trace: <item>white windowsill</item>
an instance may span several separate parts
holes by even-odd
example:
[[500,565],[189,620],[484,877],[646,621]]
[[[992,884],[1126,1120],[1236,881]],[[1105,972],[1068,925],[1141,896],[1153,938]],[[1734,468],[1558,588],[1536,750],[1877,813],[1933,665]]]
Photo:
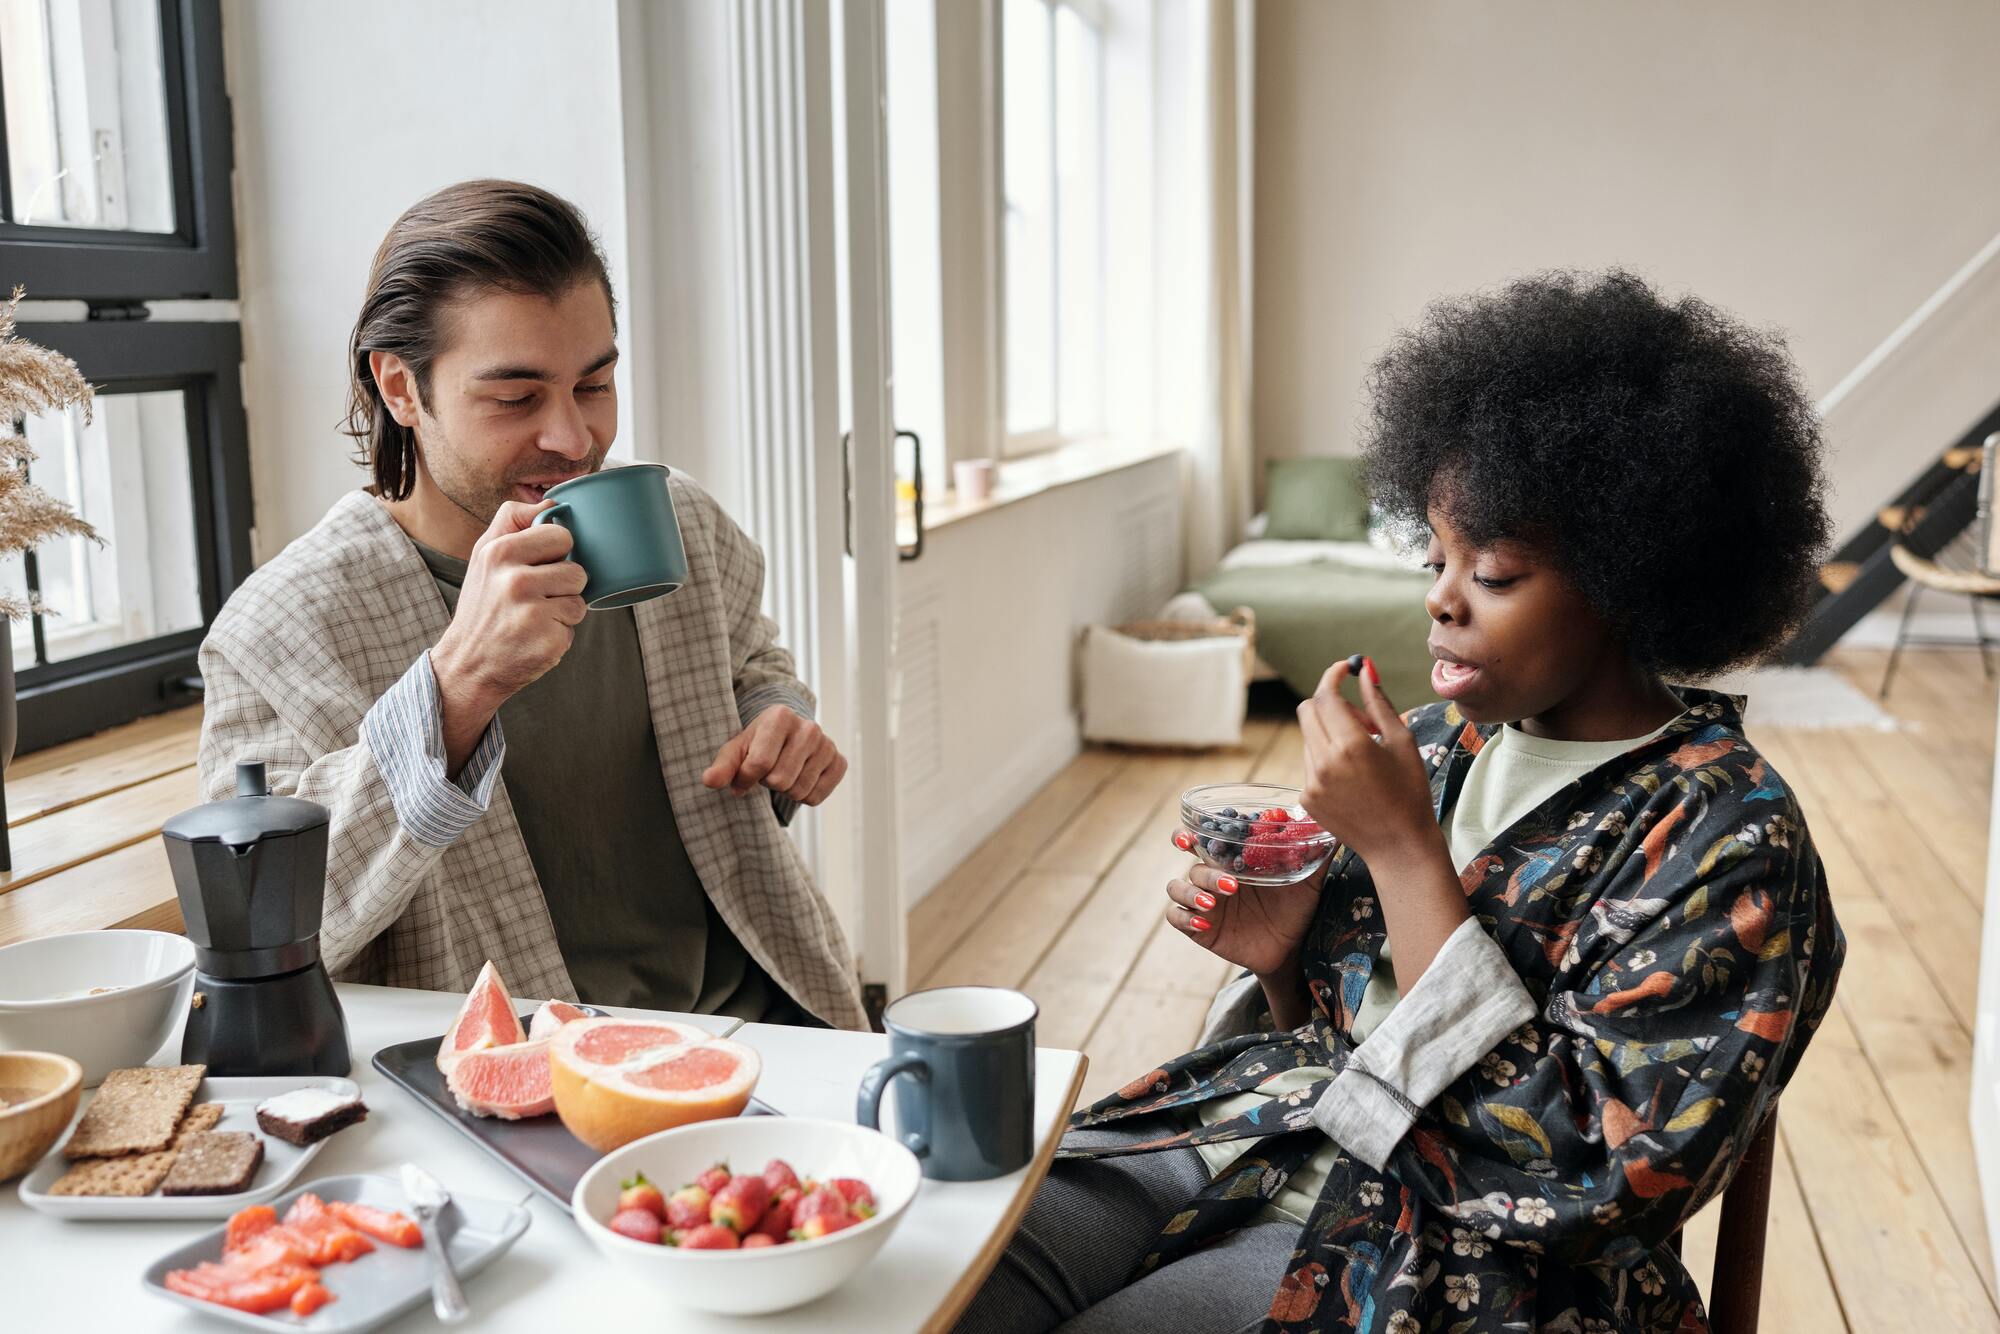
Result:
[[[925,503],[925,528],[927,534],[1060,488],[1181,453],[1181,445],[1155,440],[1140,441],[1100,437],[1067,445],[1025,457],[999,461],[993,495],[978,501],[961,500],[955,491],[927,495]],[[898,541],[906,547],[916,541],[912,508],[907,502],[898,505]]]

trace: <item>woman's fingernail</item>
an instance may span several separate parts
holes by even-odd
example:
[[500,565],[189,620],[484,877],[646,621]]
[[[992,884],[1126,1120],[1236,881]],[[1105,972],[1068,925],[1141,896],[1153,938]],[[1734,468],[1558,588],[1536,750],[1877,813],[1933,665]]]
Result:
[[1224,875],[1217,878],[1217,890],[1226,895],[1233,895],[1238,892],[1239,885],[1236,879],[1231,876]]
[[1380,682],[1378,672],[1371,658],[1364,658],[1364,669],[1367,680],[1371,683],[1379,686]]
[[1192,916],[1190,919],[1190,924],[1193,929],[1199,932],[1205,932],[1209,930],[1211,925],[1207,919],[1199,916]]
[[1214,897],[1207,893],[1197,891],[1194,896],[1195,904],[1203,910],[1211,910],[1215,907],[1216,901]]
[[1173,837],[1173,844],[1182,851],[1191,851],[1193,846],[1193,838],[1184,830],[1176,832]]

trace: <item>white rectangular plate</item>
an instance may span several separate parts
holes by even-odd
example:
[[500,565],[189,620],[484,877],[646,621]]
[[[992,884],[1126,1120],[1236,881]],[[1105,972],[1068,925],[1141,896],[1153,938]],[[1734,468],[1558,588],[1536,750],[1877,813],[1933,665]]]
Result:
[[18,1193],[23,1204],[52,1216],[82,1220],[176,1220],[225,1218],[246,1205],[268,1202],[288,1187],[327,1141],[299,1147],[258,1130],[255,1107],[265,1099],[300,1088],[313,1087],[344,1095],[358,1094],[358,1086],[350,1079],[327,1076],[212,1077],[203,1081],[194,1102],[220,1102],[225,1110],[215,1130],[255,1132],[263,1140],[265,1154],[248,1190],[230,1195],[164,1196],[157,1191],[144,1197],[52,1196],[46,1192],[70,1167],[61,1150],[69,1135],[22,1180]]
[[[225,1229],[215,1229],[159,1258],[140,1278],[147,1290],[209,1316],[255,1329],[305,1329],[327,1334],[360,1334],[430,1301],[432,1267],[426,1247],[406,1249],[383,1242],[355,1261],[323,1267],[320,1279],[336,1299],[302,1320],[285,1308],[268,1315],[252,1315],[170,1291],[165,1285],[166,1272],[220,1259]],[[436,1222],[460,1279],[470,1279],[511,1247],[532,1221],[524,1205],[455,1196]],[[294,1199],[308,1189],[326,1200],[345,1200],[415,1215],[398,1182],[381,1175],[325,1177],[273,1203],[281,1218]],[[471,1297],[477,1311],[476,1289]]]

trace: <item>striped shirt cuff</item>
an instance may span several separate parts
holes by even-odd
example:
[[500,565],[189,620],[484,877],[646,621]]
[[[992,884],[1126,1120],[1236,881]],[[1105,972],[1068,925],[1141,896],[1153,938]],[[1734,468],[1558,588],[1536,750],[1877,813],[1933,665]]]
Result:
[[740,726],[747,727],[753,719],[773,705],[782,704],[809,721],[816,721],[815,708],[798,689],[785,682],[773,681],[756,687],[738,696],[737,700]]
[[506,744],[497,714],[455,781],[446,777],[441,698],[428,651],[376,701],[362,720],[362,737],[384,779],[401,824],[415,841],[433,848],[449,846],[489,808],[494,784],[501,773]]
[[1322,1096],[1313,1113],[1314,1123],[1361,1161],[1380,1171],[1419,1113],[1496,1047],[1510,1032],[1536,1017],[1536,1005],[1502,950],[1475,919],[1469,919],[1452,934],[1423,975],[1352,1054],[1349,1063]]

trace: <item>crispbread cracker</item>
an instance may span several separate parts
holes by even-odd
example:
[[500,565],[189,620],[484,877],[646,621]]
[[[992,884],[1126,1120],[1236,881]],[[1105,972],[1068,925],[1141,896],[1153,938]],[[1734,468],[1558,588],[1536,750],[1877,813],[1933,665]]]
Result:
[[235,1194],[247,1189],[264,1157],[263,1142],[257,1135],[246,1132],[205,1132],[193,1136],[181,1149],[161,1188],[164,1196],[185,1196]]
[[180,1124],[171,1148],[177,1151],[187,1148],[194,1136],[213,1130],[221,1118],[224,1110],[220,1103],[199,1103],[191,1106]]
[[71,1160],[166,1151],[206,1072],[203,1064],[168,1067],[143,1067],[114,1070],[108,1075],[65,1146],[64,1155]]
[[177,1155],[170,1150],[118,1157],[90,1159],[74,1163],[65,1174],[51,1185],[48,1192],[52,1196],[114,1196],[135,1197],[149,1195],[166,1177]]

